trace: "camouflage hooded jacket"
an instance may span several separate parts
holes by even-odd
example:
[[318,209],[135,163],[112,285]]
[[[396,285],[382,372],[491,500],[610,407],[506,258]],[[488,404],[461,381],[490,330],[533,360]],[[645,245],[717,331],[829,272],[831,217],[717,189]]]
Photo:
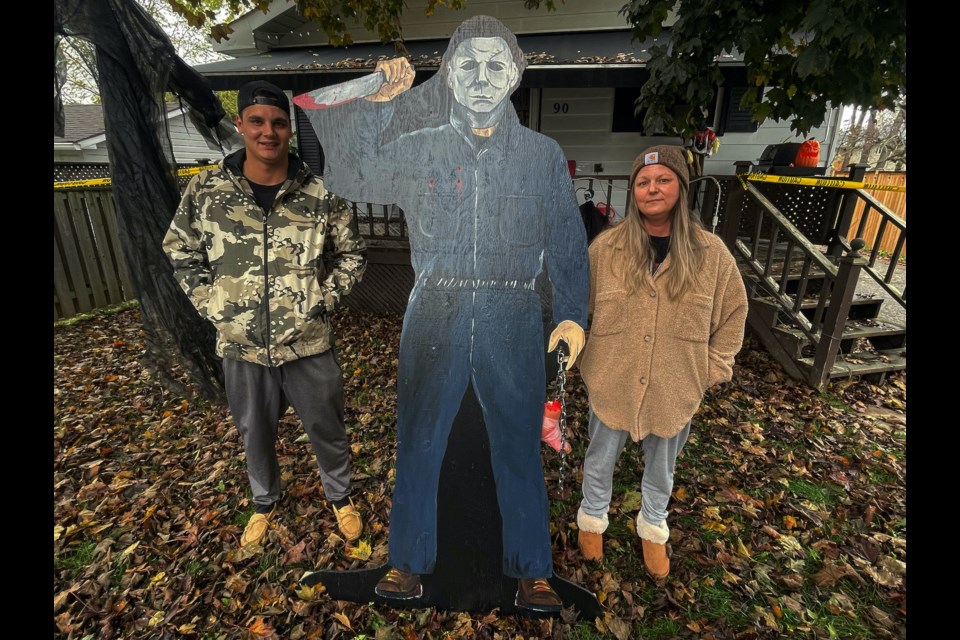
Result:
[[291,155],[288,177],[279,190],[272,208],[265,216],[241,170],[245,149],[225,157],[216,168],[201,172],[189,182],[162,244],[174,267],[174,276],[200,314],[216,326],[218,356],[273,366],[326,351],[333,344],[327,315],[360,279],[365,268],[365,246],[347,202],[326,191],[323,182],[300,159]]

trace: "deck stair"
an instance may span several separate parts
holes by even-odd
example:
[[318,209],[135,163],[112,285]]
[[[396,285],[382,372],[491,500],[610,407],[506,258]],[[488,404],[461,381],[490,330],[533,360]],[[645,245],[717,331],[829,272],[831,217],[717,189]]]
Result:
[[[779,191],[769,190],[768,185],[732,177],[722,190],[723,213],[718,231],[740,265],[750,304],[747,326],[790,375],[820,389],[832,378],[859,377],[876,382],[906,367],[906,325],[881,318],[885,304],[906,306],[906,292],[892,283],[899,256],[905,244],[906,224],[861,189],[843,189],[835,196],[817,196],[822,210],[815,217],[804,203],[804,186],[777,184]],[[899,234],[891,264],[878,263],[877,248],[863,253],[863,222],[851,229],[851,217],[859,201],[865,203],[864,220],[868,212],[882,216],[882,224]],[[873,279],[885,295],[856,291],[863,272]],[[777,199],[804,213],[802,218],[777,207]]]

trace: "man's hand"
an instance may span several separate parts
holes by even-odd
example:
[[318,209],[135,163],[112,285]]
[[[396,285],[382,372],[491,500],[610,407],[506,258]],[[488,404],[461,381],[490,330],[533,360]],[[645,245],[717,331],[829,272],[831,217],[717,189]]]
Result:
[[412,86],[415,75],[415,71],[407,59],[403,57],[378,62],[374,71],[383,71],[385,82],[378,92],[365,97],[367,101],[382,102],[389,101]]
[[583,347],[585,340],[584,330],[576,323],[570,320],[565,320],[558,324],[551,334],[548,347],[548,352],[553,352],[557,347],[560,339],[565,341],[570,352],[565,368],[567,370],[571,370],[579,354]]

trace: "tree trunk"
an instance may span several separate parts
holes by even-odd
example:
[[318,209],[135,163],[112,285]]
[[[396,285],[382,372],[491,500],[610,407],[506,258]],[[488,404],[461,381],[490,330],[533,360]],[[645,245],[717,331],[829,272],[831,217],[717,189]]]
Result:
[[[201,318],[172,276],[172,267],[160,246],[180,198],[166,123],[163,92],[172,89],[200,112],[207,126],[220,121],[224,111],[204,78],[187,66],[176,54],[165,34],[145,12],[131,0],[55,0],[55,32],[88,40],[96,46],[97,65],[120,242],[140,306],[147,349],[142,358],[143,365],[169,389],[184,396],[194,392],[211,401],[223,400],[222,369],[214,351],[214,332],[210,324]],[[178,363],[189,379],[176,371]]]
[[869,111],[866,130],[863,136],[863,142],[860,156],[859,163],[868,165],[870,156],[877,142],[877,114],[875,109]]
[[840,165],[841,171],[847,171],[849,166],[854,149],[858,147],[861,140],[862,124],[867,111],[857,107],[855,113],[854,122],[848,130],[840,151]]

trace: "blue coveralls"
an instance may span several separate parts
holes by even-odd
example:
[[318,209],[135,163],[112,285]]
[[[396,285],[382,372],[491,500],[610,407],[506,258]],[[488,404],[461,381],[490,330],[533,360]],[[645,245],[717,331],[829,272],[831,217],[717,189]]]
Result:
[[400,205],[406,215],[415,283],[406,308],[400,345],[398,387],[398,447],[389,541],[390,564],[403,571],[419,574],[432,573],[436,559],[437,487],[448,436],[468,383],[472,384],[482,409],[491,449],[491,461],[503,524],[504,575],[517,578],[552,576],[552,562],[548,524],[549,513],[540,455],[540,428],[545,392],[543,324],[534,280],[545,269],[553,288],[553,321],[573,320],[585,328],[589,281],[586,236],[563,153],[556,142],[521,125],[511,105],[489,139],[478,138],[453,114],[444,126],[417,130],[383,146],[378,138],[393,112],[390,103],[358,102],[320,112],[308,112],[326,153],[326,182],[331,192],[353,201]]

